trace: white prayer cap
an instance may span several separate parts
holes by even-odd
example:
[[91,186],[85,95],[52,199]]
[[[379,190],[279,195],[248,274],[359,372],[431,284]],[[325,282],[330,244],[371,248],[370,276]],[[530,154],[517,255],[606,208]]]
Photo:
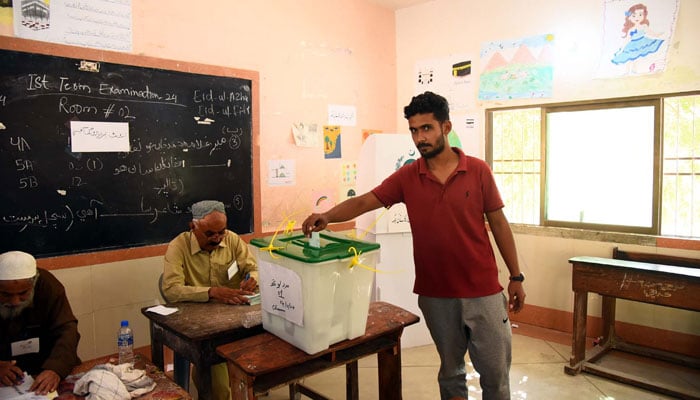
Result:
[[15,280],[28,279],[33,277],[37,274],[36,265],[36,259],[31,255],[21,251],[11,251],[0,254],[0,280]]
[[192,209],[193,219],[202,219],[207,215],[214,211],[218,211],[224,213],[226,213],[224,204],[222,202],[213,200],[203,200],[192,205]]

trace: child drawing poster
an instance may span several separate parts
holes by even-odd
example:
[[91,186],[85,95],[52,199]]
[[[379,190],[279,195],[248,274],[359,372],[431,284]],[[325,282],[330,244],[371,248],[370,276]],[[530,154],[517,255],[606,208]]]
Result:
[[320,140],[319,138],[320,134],[318,124],[314,123],[308,123],[301,122],[297,123],[292,123],[292,132],[295,144],[300,147],[318,147]]
[[333,195],[331,189],[323,189],[321,190],[314,190],[311,195],[311,199],[313,202],[313,213],[322,213],[327,211],[337,204],[336,203]]
[[487,43],[481,46],[481,60],[484,66],[480,76],[479,95],[479,100],[504,100],[520,98],[546,98],[552,96],[553,80],[553,71],[552,60],[554,40],[554,34],[544,34],[520,39]]
[[324,159],[332,159],[341,158],[342,154],[341,149],[341,127],[336,125],[333,126],[327,125],[323,127],[324,143]]
[[268,184],[271,186],[292,186],[296,184],[296,164],[295,160],[268,160]]
[[597,73],[597,78],[606,78],[654,74],[664,71],[667,64],[668,50],[673,34],[678,14],[679,0],[606,0],[604,6],[604,27],[602,52]]

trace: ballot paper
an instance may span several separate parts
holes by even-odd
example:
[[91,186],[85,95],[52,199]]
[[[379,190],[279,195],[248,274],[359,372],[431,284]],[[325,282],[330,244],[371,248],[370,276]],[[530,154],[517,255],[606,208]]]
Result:
[[13,386],[0,386],[0,399],[7,400],[40,400],[53,399],[58,396],[56,390],[46,395],[37,395],[29,390],[34,381],[31,375],[29,375],[25,372],[24,378],[20,384]]
[[261,300],[261,296],[260,293],[256,293],[258,294],[251,295],[247,295],[245,296],[249,301],[249,305],[253,305],[260,304]]

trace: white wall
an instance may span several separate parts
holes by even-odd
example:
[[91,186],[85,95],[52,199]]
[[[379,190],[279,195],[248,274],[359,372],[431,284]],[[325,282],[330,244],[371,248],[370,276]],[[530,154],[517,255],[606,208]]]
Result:
[[[481,70],[479,52],[483,43],[553,33],[555,44],[553,97],[548,99],[500,101],[478,101],[478,79],[473,87],[473,108],[469,113],[478,116],[474,155],[483,158],[485,150],[484,110],[493,107],[606,98],[696,90],[700,89],[700,54],[697,43],[700,36],[700,27],[696,22],[700,16],[700,1],[682,0],[673,40],[669,48],[669,64],[662,74],[611,79],[594,79],[602,44],[604,1],[542,0],[525,1],[517,0],[474,1],[466,0],[435,0],[400,10],[396,12],[397,58],[397,102],[400,109],[414,96],[414,68],[418,61],[455,55],[472,55],[472,76],[478,77]],[[619,241],[608,239],[606,235],[594,232],[582,236],[570,231],[528,229],[515,226],[516,239],[523,269],[526,275],[527,303],[555,310],[572,311],[571,269],[567,259],[581,255],[611,257],[612,247],[619,246],[625,250],[663,253],[700,258],[697,242],[692,250],[655,247],[653,238],[618,237]],[[619,300],[617,320],[692,334],[700,335],[700,321],[695,313]],[[589,296],[589,314],[600,317],[600,297]],[[401,113],[396,113],[396,123],[401,133],[407,125]],[[507,282],[507,269],[499,258],[502,282]]]
[[100,356],[117,352],[117,333],[120,321],[124,319],[128,319],[134,332],[135,348],[150,345],[150,337],[147,319],[140,312],[140,308],[162,303],[156,283],[163,269],[163,257],[151,257],[141,259],[54,270],[51,271],[65,285],[68,298],[74,313],[78,319],[78,326],[81,337],[77,354],[85,361]]

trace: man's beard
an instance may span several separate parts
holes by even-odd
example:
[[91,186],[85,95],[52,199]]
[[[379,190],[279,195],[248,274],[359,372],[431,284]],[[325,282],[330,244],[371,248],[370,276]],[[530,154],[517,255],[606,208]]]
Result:
[[207,242],[204,248],[203,249],[208,251],[212,251],[219,247],[222,240],[218,241],[219,242],[211,241]]
[[21,313],[33,303],[34,293],[34,288],[32,291],[28,299],[22,302],[16,306],[11,306],[4,304],[0,304],[0,318],[4,320],[8,320],[17,318]]
[[422,146],[418,146],[418,149],[424,159],[429,159],[434,157],[442,152],[445,146],[444,134],[443,136],[442,134],[436,143],[435,146],[428,150],[428,147],[424,145]]

